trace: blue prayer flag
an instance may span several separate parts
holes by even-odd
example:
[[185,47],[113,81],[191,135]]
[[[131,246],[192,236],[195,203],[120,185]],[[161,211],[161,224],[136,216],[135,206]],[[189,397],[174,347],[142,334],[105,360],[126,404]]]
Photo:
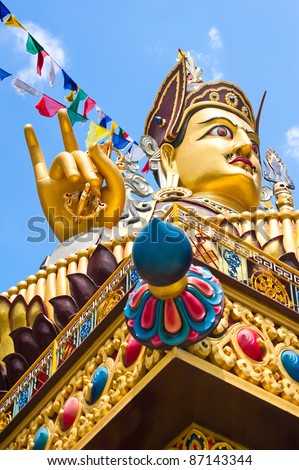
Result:
[[0,79],[1,81],[7,77],[13,75],[9,73],[0,68]]
[[64,79],[64,89],[67,89],[77,91],[78,87],[76,83],[69,77],[63,69],[62,70],[61,68]]
[[0,18],[3,23],[3,18],[7,17],[6,16],[11,14],[11,13],[5,5],[1,2],[0,3]]

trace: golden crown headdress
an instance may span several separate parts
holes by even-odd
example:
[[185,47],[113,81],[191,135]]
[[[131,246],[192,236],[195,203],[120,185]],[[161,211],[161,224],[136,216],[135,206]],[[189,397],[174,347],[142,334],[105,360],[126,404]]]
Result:
[[179,50],[179,60],[172,70],[168,74],[161,85],[154,100],[154,104],[147,116],[145,124],[145,135],[149,135],[156,141],[159,147],[164,142],[173,142],[177,136],[188,114],[194,109],[209,106],[219,107],[235,113],[244,119],[257,133],[260,114],[265,95],[263,97],[257,118],[255,119],[251,103],[241,88],[232,83],[225,81],[210,82],[202,83],[201,77],[202,69],[197,69],[192,65],[190,68],[190,55],[183,53]]

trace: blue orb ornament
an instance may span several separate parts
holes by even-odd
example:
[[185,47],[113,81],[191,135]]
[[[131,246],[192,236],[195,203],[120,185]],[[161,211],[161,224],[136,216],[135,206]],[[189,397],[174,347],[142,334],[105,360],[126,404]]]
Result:
[[50,435],[49,429],[45,427],[41,427],[36,433],[34,439],[34,443],[33,450],[44,450],[47,444],[49,437],[49,433]]
[[153,218],[149,223],[138,235],[135,240],[132,251],[133,262],[140,277],[146,282],[151,285],[160,287],[167,286],[176,282],[182,278],[187,272],[191,264],[193,255],[190,242],[184,231],[175,225]]
[[284,350],[281,355],[281,361],[283,366],[287,372],[292,378],[294,380],[299,383],[299,354],[296,352],[292,350]]

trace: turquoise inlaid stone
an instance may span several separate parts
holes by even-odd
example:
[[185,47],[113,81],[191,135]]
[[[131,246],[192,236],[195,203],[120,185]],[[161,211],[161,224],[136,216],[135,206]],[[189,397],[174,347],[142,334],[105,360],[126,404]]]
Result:
[[36,433],[34,439],[34,443],[33,450],[44,450],[47,444],[49,436],[50,433],[48,428],[44,427],[41,427]]
[[293,379],[294,380],[299,383],[299,354],[294,351],[290,350],[284,350],[281,355],[281,361],[283,365],[283,366],[287,372]]
[[92,380],[92,384],[91,395],[88,403],[91,405],[95,403],[101,395],[107,382],[109,374],[109,369],[105,366],[99,366],[94,373]]

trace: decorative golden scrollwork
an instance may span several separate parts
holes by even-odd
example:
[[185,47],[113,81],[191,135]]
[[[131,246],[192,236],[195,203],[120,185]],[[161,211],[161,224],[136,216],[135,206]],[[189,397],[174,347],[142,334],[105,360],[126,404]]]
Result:
[[261,270],[255,269],[249,281],[249,285],[256,290],[277,301],[289,307],[293,306],[285,287],[272,273],[270,270]]
[[101,304],[100,305],[98,309],[98,320],[96,321],[100,322],[112,309],[121,299],[124,295],[124,292],[122,288],[115,290],[111,290],[108,294],[106,300]]
[[1,431],[10,423],[12,419],[11,412],[6,412],[8,413],[1,412],[0,415],[0,431]]

